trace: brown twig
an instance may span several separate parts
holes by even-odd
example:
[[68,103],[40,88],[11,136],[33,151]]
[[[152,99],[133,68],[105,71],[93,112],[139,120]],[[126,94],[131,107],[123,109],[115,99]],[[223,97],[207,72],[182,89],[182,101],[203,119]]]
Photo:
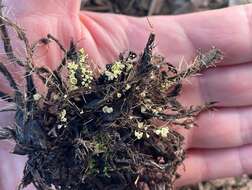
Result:
[[17,91],[19,90],[15,81],[12,76],[8,70],[4,65],[4,64],[0,62],[0,71],[5,77],[8,81],[11,87]]
[[149,16],[157,13],[160,12],[161,9],[164,2],[164,0],[152,0],[151,3],[148,13]]
[[188,68],[174,76],[167,79],[168,81],[172,81],[177,82],[188,77],[196,74],[212,66],[214,66],[215,63],[220,62],[223,58],[223,53],[218,49],[214,47],[204,54],[200,52],[198,56],[195,59],[191,66],[188,67]]
[[66,54],[67,52],[63,46],[59,41],[59,40],[54,37],[53,35],[49,34],[48,33],[47,38],[52,40],[59,46],[62,51]]
[[4,49],[8,58],[12,63],[13,59],[18,65],[23,66],[25,65],[14,55],[13,50],[10,39],[8,33],[8,31],[5,24],[4,18],[2,12],[2,0],[0,0],[0,7],[1,5],[0,12],[0,24],[1,38],[4,44]]
[[5,101],[9,102],[13,102],[13,98],[12,98],[7,94],[3,92],[0,91],[0,98]]

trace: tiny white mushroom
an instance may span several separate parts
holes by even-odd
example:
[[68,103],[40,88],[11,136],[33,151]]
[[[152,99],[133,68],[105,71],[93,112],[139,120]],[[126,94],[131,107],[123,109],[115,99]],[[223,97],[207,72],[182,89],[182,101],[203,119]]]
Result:
[[122,94],[121,93],[117,93],[117,98],[121,98]]
[[165,136],[166,138],[169,132],[169,128],[167,127],[163,127],[161,130],[161,136],[165,138]]
[[147,133],[146,132],[146,137],[149,138],[151,136]]
[[57,128],[60,129],[64,126],[62,125],[58,125]]
[[136,136],[139,141],[143,136],[143,132],[135,131],[134,135]]
[[141,106],[141,113],[145,113],[146,111],[146,107],[145,106]]
[[138,122],[138,128],[142,129],[144,127],[144,123],[142,122]]
[[106,113],[112,113],[113,112],[113,108],[112,107],[104,106],[102,109],[103,112]]
[[40,94],[37,93],[33,95],[33,99],[36,101],[40,100],[42,97]]
[[128,83],[125,88],[127,90],[129,90],[131,87],[130,83],[129,85]]

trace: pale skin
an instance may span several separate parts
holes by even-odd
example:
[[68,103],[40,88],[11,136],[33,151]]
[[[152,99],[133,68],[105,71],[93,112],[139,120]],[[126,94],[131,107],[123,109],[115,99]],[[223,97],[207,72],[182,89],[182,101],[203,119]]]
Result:
[[[184,163],[185,171],[182,167],[178,170],[182,176],[176,183],[176,187],[206,180],[252,173],[252,100],[251,96],[252,92],[251,76],[252,64],[252,24],[250,20],[252,16],[252,6],[250,5],[180,16],[164,16],[150,17],[151,28],[146,18],[138,18],[86,12],[79,12],[80,1],[76,0],[7,0],[4,4],[11,8],[10,15],[25,28],[30,40],[34,42],[49,33],[59,39],[67,49],[71,38],[78,43],[78,47],[83,47],[88,53],[94,64],[101,68],[115,58],[120,52],[131,49],[139,52],[143,49],[150,31],[154,31],[157,38],[155,51],[165,56],[170,63],[178,66],[182,59],[188,64],[198,48],[205,50],[209,49],[213,45],[221,49],[225,55],[225,59],[214,68],[209,69],[202,75],[185,82],[180,100],[186,105],[199,104],[209,101],[218,101],[218,109],[211,113],[207,112],[200,115],[197,121],[199,127],[188,131],[182,129],[178,130],[186,137],[185,147],[187,151],[187,158]],[[1,143],[0,158],[0,190],[14,189],[21,178],[24,158],[17,156],[9,155],[6,144]],[[51,44],[45,47],[40,47],[38,54],[39,60],[36,65],[46,65],[55,69],[59,63],[62,54],[56,45]],[[0,120],[0,125],[4,126],[7,122],[6,115],[2,114]],[[1,89],[6,89],[6,85],[0,83]]]

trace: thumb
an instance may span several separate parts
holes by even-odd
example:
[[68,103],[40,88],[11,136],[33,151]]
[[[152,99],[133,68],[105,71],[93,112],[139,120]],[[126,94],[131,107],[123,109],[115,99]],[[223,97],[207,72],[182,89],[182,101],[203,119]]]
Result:
[[3,6],[7,7],[6,10],[6,14],[11,13],[18,17],[22,16],[26,16],[40,14],[45,14],[45,15],[49,14],[53,14],[57,15],[57,14],[61,15],[68,14],[78,14],[80,9],[80,0],[0,0]]

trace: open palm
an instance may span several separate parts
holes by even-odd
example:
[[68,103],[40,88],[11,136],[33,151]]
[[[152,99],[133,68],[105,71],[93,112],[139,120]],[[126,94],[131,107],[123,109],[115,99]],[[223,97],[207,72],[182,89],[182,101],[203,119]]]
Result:
[[[177,66],[183,58],[187,64],[194,55],[197,49],[208,49],[213,45],[223,50],[225,54],[225,60],[214,68],[208,70],[203,75],[192,78],[190,82],[186,81],[180,99],[185,105],[200,104],[209,101],[219,101],[218,109],[212,113],[207,112],[200,115],[197,122],[200,127],[189,131],[180,129],[181,133],[185,135],[186,139],[187,158],[185,162],[185,170],[180,169],[182,176],[175,185],[179,186],[204,180],[239,175],[246,173],[252,173],[252,100],[251,96],[252,90],[252,63],[252,24],[249,19],[252,15],[252,6],[244,6],[215,11],[179,16],[158,16],[149,18],[154,29],[151,29],[146,18],[138,18],[106,14],[100,14],[88,12],[79,12],[80,0],[6,0],[5,5],[10,8],[9,16],[16,20],[26,31],[31,41],[36,41],[50,33],[60,40],[67,49],[71,40],[78,42],[78,46],[84,48],[88,53],[94,64],[101,68],[114,59],[119,53],[129,49],[136,51],[142,51],[150,31],[154,30],[157,38],[155,50],[166,57],[168,61]],[[15,189],[22,175],[23,164],[25,159],[19,156],[10,155],[6,149],[6,144],[1,143],[0,156],[0,190],[10,190]],[[46,65],[54,69],[60,62],[62,53],[54,43],[40,48],[37,53],[38,60],[36,64],[41,66]],[[4,126],[12,116],[3,113],[0,117],[0,125]],[[1,90],[7,87],[0,83]]]

